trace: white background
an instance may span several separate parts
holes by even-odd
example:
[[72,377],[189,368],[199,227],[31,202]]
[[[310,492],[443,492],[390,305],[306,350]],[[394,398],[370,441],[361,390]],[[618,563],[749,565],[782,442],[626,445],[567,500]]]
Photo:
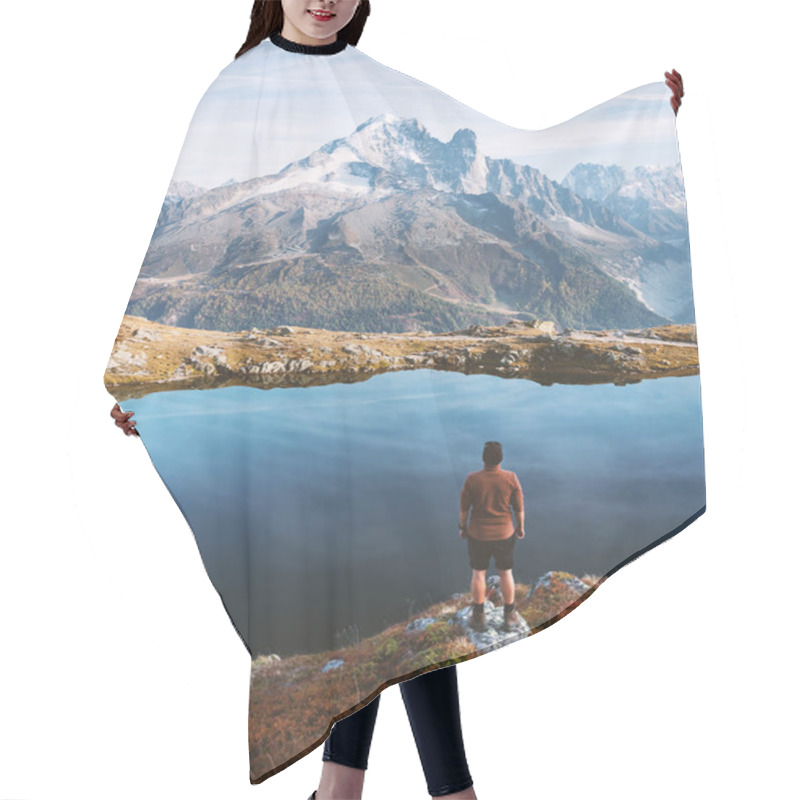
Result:
[[[677,128],[685,179],[699,339],[707,473],[707,513],[681,534],[623,568],[568,617],[531,638],[457,666],[467,755],[480,800],[578,795],[629,800],[784,797],[796,786],[796,635],[796,425],[797,203],[796,83],[785,4],[776,2],[573,2],[375,0],[360,47],[373,58],[427,82],[497,119],[532,130],[556,124],[676,67],[686,82]],[[124,436],[112,423],[103,373],[194,109],[201,95],[245,40],[251,0],[140,0],[135,3],[49,1],[3,6],[3,351],[3,529],[0,547],[0,800],[306,799],[320,778],[322,747],[260,785],[249,785],[247,722],[250,661],[203,569],[194,538],[138,439]],[[383,691],[363,798],[428,798],[425,782],[398,689]]]

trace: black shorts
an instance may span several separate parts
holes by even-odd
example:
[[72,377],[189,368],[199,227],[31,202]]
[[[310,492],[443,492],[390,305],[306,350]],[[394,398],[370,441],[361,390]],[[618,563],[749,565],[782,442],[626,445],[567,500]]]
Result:
[[498,570],[513,569],[513,558],[516,536],[513,532],[510,537],[500,540],[479,540],[467,535],[469,559],[471,568],[477,570],[484,570],[488,569],[491,556],[495,557],[495,565]]

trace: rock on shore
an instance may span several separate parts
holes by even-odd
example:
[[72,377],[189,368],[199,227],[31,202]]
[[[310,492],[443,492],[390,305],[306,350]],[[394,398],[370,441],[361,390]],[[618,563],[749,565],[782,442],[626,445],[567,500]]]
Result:
[[283,325],[272,328],[232,332],[179,328],[125,315],[104,376],[105,388],[120,400],[156,391],[236,385],[272,386],[305,386],[362,380],[381,372],[424,368],[522,378],[544,383],[632,383],[646,378],[698,374],[699,368],[695,324],[679,324],[632,330],[585,331],[559,328],[553,321],[511,322],[501,326],[475,326],[449,332],[372,333],[326,330]]

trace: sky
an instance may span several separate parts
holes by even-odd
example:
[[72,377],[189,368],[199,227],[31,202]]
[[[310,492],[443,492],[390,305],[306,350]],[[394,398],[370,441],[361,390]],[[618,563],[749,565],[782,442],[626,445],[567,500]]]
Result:
[[[539,130],[518,129],[481,113],[428,84],[382,64],[353,47],[328,57],[287,52],[266,40],[223,68],[198,103],[173,174],[174,181],[188,181],[205,188],[271,174],[334,139],[347,136],[364,120],[385,112],[418,118],[433,136],[447,142],[458,128],[468,127],[476,132],[479,150],[494,158],[506,158],[541,169],[549,178],[560,181],[576,163],[591,162],[630,168],[643,164],[669,166],[679,162],[673,110],[669,103],[670,91],[663,81],[634,88],[558,124]],[[503,85],[498,91],[514,91],[513,84]]]

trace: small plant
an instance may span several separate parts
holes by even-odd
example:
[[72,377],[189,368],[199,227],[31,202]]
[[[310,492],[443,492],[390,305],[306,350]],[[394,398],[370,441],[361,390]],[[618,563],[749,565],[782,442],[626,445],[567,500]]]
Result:
[[350,647],[354,647],[361,643],[360,632],[357,624],[353,624],[334,635],[337,643],[337,648]]
[[384,660],[391,658],[396,652],[398,648],[398,642],[392,637],[388,637],[377,649],[376,655],[379,659]]

